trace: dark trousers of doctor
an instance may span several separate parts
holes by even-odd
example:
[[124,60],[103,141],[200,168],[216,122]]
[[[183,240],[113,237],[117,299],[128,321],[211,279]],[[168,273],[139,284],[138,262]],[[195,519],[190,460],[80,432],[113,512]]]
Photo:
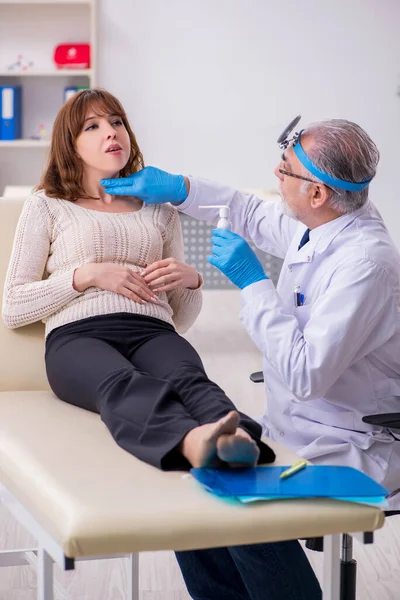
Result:
[[[125,313],[86,318],[60,327],[52,331],[46,341],[46,369],[51,388],[61,400],[98,413],[119,445],[139,459],[162,469],[187,469],[190,465],[176,449],[187,433],[196,426],[216,421],[235,408],[222,389],[208,379],[200,358],[194,348],[167,323],[153,318]],[[321,591],[313,571],[301,547],[296,541],[178,552],[176,556],[190,594],[196,600],[321,600]],[[256,441],[260,449],[260,462],[271,462],[274,453],[260,440],[261,426],[246,415],[240,412],[240,427],[248,432]]]

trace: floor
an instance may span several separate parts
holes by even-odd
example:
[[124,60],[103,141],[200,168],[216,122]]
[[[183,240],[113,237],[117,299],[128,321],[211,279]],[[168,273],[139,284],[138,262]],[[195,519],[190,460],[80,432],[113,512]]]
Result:
[[[252,416],[261,414],[264,402],[263,385],[249,382],[248,373],[261,368],[258,351],[239,324],[240,300],[237,292],[208,290],[204,296],[204,308],[197,322],[186,336],[196,348],[202,357],[209,376],[221,385],[239,408]],[[354,556],[358,563],[358,600],[399,600],[400,593],[400,515],[387,520],[383,529],[376,532],[374,545],[364,547],[355,541]],[[123,559],[80,562],[74,572],[63,572],[55,566],[56,593],[55,600],[126,600],[126,576],[127,562]],[[144,553],[140,556],[140,600],[189,600],[188,595],[172,552]],[[32,566],[13,568],[9,567],[0,569],[0,600],[36,600],[36,574]],[[14,520],[4,509],[0,506],[0,550],[34,547],[35,542]],[[322,574],[322,556],[314,552],[307,552],[318,576]]]

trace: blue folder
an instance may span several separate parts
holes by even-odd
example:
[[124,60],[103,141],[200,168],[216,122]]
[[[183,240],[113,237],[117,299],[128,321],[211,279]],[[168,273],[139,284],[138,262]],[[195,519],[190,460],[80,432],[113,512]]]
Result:
[[0,140],[15,140],[21,138],[22,132],[22,118],[21,109],[22,111],[21,99],[22,93],[21,86],[0,86],[0,93],[1,97],[0,106]]
[[309,465],[293,475],[282,480],[279,475],[291,465],[287,466],[262,466],[245,469],[223,469],[201,468],[191,469],[191,474],[208,490],[216,495],[224,497],[277,499],[298,498],[332,498],[362,501],[363,497],[367,502],[373,498],[377,502],[382,499],[390,492],[365,474],[351,467],[341,466]]

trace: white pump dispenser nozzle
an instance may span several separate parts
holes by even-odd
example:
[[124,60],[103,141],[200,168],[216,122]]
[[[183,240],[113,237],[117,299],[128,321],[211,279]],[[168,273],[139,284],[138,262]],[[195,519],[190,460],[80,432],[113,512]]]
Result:
[[230,213],[230,207],[226,205],[205,205],[203,206],[199,206],[199,208],[219,208],[219,219],[217,224],[217,228],[228,230],[232,229],[231,228],[231,223],[229,219]]

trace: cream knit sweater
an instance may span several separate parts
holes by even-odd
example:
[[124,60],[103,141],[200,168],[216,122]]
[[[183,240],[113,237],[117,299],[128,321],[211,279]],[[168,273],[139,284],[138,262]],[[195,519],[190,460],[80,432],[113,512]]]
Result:
[[180,332],[186,331],[193,323],[201,310],[202,298],[200,289],[193,290],[181,288],[165,293],[158,293],[159,303],[140,304],[120,294],[89,286],[84,292],[77,292],[73,286],[73,277],[75,269],[87,263],[109,262],[128,267],[138,272],[155,261],[170,257],[184,261],[183,242],[178,211],[169,204],[157,205],[144,205],[139,211],[124,213],[110,213],[82,207],[66,200],[49,198],[41,191],[26,199],[18,224],[4,289],[2,315],[7,328],[15,328],[41,320],[46,324],[46,336],[56,327],[93,316],[124,312],[150,316],[172,324]]

